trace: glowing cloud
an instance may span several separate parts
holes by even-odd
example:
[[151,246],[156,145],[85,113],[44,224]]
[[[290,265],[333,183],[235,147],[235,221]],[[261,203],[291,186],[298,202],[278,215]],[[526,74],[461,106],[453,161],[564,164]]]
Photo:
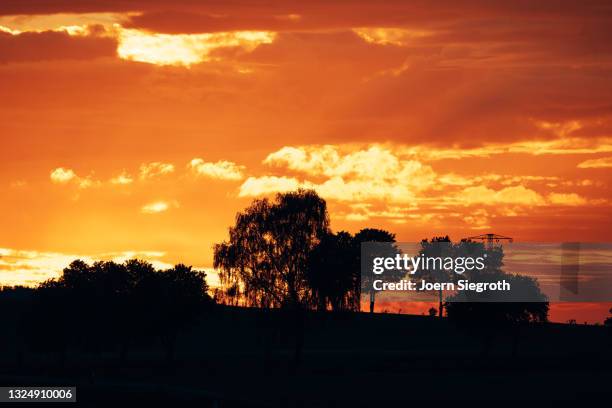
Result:
[[380,146],[372,146],[368,148],[346,151],[336,146],[327,146],[293,147],[285,147],[267,156],[263,163],[281,167],[318,177],[323,176],[328,178],[321,183],[305,182],[301,186],[315,189],[325,197],[342,201],[386,200],[397,203],[414,201],[416,191],[431,188],[434,184],[436,175],[430,167],[415,160],[403,160],[391,150]]
[[245,31],[193,34],[170,34],[150,33],[135,29],[127,29],[118,27],[118,38],[119,42],[117,50],[118,56],[123,59],[160,65],[171,65],[188,66],[210,60],[210,52],[216,49],[226,47],[241,47],[249,52],[261,44],[269,44],[274,40],[275,34],[271,32],[261,31]]
[[612,157],[602,157],[604,158],[593,159],[587,160],[578,164],[577,168],[584,168],[582,169],[591,168],[612,168]]
[[53,183],[62,184],[66,184],[73,180],[77,178],[76,173],[72,169],[68,169],[61,167],[51,170],[50,178]]
[[[89,30],[87,26],[71,25],[69,26],[60,26],[48,31],[57,32],[62,32],[66,33],[71,36],[80,36],[88,34]],[[0,32],[2,32],[17,36],[24,33],[41,33],[45,30],[27,30],[23,31],[18,29],[12,29],[8,27],[0,25]]]
[[575,193],[552,193],[547,196],[549,202],[554,205],[578,206],[587,204],[587,200]]
[[352,30],[355,33],[366,42],[381,45],[388,45],[403,46],[412,40],[425,37],[431,35],[431,32],[422,30],[413,30],[397,28],[356,28]]
[[26,32],[61,31],[67,32],[71,35],[78,35],[86,31],[87,27],[95,25],[99,26],[110,27],[114,24],[118,24],[128,19],[129,14],[111,13],[59,13],[55,14],[21,15],[14,15],[0,16],[0,31],[5,31],[14,34]]
[[207,162],[200,158],[195,158],[189,163],[189,167],[194,173],[211,178],[225,180],[241,180],[243,177],[243,172],[244,166],[240,166],[233,162],[227,161],[219,161],[215,163]]
[[409,213],[416,208],[410,207],[391,206],[385,209],[379,210],[372,209],[370,204],[355,204],[350,206],[352,211],[342,217],[349,221],[364,221],[373,218],[384,218],[396,223],[403,223],[409,218],[419,217],[419,215]]
[[[471,207],[469,223],[473,229],[484,229],[490,226],[489,218],[497,216],[515,216],[527,209],[563,206],[598,205],[596,201],[586,199],[575,193],[557,193],[548,189],[558,186],[584,186],[582,181],[564,180],[557,176],[488,174],[476,175],[449,173],[438,174],[430,165],[415,159],[414,150],[405,146],[373,145],[362,147],[354,145],[312,145],[308,146],[286,146],[268,155],[262,162],[270,167],[303,174],[304,178],[268,174],[249,178],[240,187],[239,196],[256,196],[303,188],[314,189],[325,199],[334,201],[339,205],[348,205],[352,210],[342,212],[344,220],[361,221],[372,218],[382,218],[394,223],[401,223],[411,219],[415,222],[440,219],[442,214],[467,220],[461,213],[463,207]],[[557,149],[590,149],[586,146],[569,146],[559,143],[541,142],[557,154]],[[520,147],[526,149],[528,144],[524,143]]]
[[132,183],[133,182],[133,178],[127,173],[126,172],[122,172],[122,173],[115,177],[110,180],[111,185],[112,184],[119,185],[127,185]]
[[323,174],[329,171],[329,166],[333,164],[335,167],[340,160],[338,150],[335,146],[327,145],[322,146],[304,146],[298,147],[286,146],[268,155],[262,163],[280,167],[285,166],[290,169],[314,175]]
[[70,184],[74,184],[83,189],[99,185],[101,182],[94,180],[89,176],[84,178],[79,176],[71,169],[60,167],[55,169],[50,172],[50,178],[53,183],[58,184],[65,185]]
[[479,204],[488,205],[507,204],[532,206],[537,205],[543,205],[545,201],[542,196],[535,191],[521,186],[506,187],[500,190],[495,190],[482,186],[468,187],[458,194],[455,198],[457,202],[466,205]]
[[573,132],[582,128],[583,126],[579,121],[553,122],[540,121],[535,123],[539,128],[552,131],[554,134],[560,137],[565,137]]
[[[64,32],[72,36],[101,35],[116,38],[117,42],[117,56],[122,59],[159,65],[189,66],[211,60],[211,52],[219,48],[238,47],[250,52],[259,45],[273,43],[276,33],[268,31],[234,31],[211,33],[185,34],[174,34],[154,33],[138,29],[126,28],[122,25],[129,19],[130,13],[123,14],[107,13],[87,13],[85,14],[66,14],[31,16],[0,16],[0,32],[16,35],[24,33],[41,33],[47,31]],[[102,33],[93,30],[102,26]]]
[[289,169],[315,176],[342,177],[370,180],[401,180],[409,183],[416,188],[428,186],[432,182],[435,175],[429,166],[425,166],[417,160],[404,160],[391,149],[376,145],[363,149],[357,149],[348,147],[342,148],[337,146],[326,145],[322,146],[284,147],[266,157],[264,164],[285,167]]
[[168,210],[173,207],[178,207],[178,203],[175,202],[158,201],[150,203],[144,205],[141,209],[142,214],[155,214],[167,211]]
[[479,147],[458,149],[451,149],[426,146],[417,146],[405,147],[398,149],[398,153],[430,161],[434,160],[459,159],[474,157],[488,157],[510,153],[526,154],[535,156],[548,155],[591,154],[612,152],[612,137],[601,137],[587,138],[566,137],[543,141],[523,141],[504,144],[490,143],[485,144]]
[[240,187],[239,196],[242,197],[259,196],[279,192],[283,192],[295,190],[301,187],[304,187],[296,178],[271,176],[263,176],[261,177],[249,177]]
[[175,171],[174,165],[168,163],[156,162],[152,162],[140,165],[140,178],[143,180],[169,174]]

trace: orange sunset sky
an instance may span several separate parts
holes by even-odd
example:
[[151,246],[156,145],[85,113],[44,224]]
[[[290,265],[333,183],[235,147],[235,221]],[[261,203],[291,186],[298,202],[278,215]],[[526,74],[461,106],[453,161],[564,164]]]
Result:
[[396,232],[399,241],[413,241],[443,233],[457,239],[490,231],[513,237],[518,241],[610,241],[612,161],[612,4],[608,1],[353,1],[161,1],[157,0],[91,1],[1,0],[0,15],[0,284],[31,284],[56,275],[73,258],[122,260],[137,255],[161,266],[181,261],[211,271],[213,243],[223,241],[236,213],[256,198],[302,187],[315,188],[328,203],[333,229],[355,232],[364,227],[380,227]]

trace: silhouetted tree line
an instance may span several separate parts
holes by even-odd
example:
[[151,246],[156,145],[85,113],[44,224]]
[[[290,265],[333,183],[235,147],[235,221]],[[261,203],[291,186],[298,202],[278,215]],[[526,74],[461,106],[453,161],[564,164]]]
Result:
[[20,337],[25,340],[29,349],[41,351],[56,351],[62,355],[68,348],[92,352],[116,350],[124,359],[131,347],[148,346],[157,341],[162,345],[168,358],[172,357],[177,336],[181,330],[194,323],[204,310],[212,304],[208,291],[205,273],[180,264],[166,270],[156,270],[149,262],[133,259],[120,264],[112,261],[102,261],[89,265],[81,260],[75,260],[65,269],[59,278],[47,280],[34,289],[29,290],[28,296],[22,296],[21,313],[19,324]]
[[[303,338],[304,314],[305,310],[328,311],[360,311],[362,298],[361,245],[365,242],[387,242],[386,251],[397,251],[394,234],[384,230],[367,228],[353,235],[345,231],[331,232],[326,204],[314,191],[299,190],[277,195],[274,200],[258,199],[237,215],[234,226],[229,228],[229,240],[214,246],[214,266],[219,269],[222,287],[214,291],[214,299],[209,296],[205,273],[181,264],[166,270],[156,270],[150,263],[135,259],[120,263],[109,261],[96,262],[90,265],[80,260],[71,263],[59,278],[43,282],[36,289],[17,288],[0,292],[0,314],[19,309],[22,316],[19,330],[28,348],[44,351],[58,351],[61,355],[68,347],[96,352],[114,348],[124,359],[131,348],[145,346],[157,342],[165,348],[168,358],[172,358],[178,333],[191,325],[211,307],[214,302],[263,308],[278,308],[295,312],[295,331],[298,342]],[[534,279],[505,273],[503,269],[503,249],[492,248],[488,250],[488,265],[485,274],[492,279],[505,278],[524,288],[542,301],[531,303],[479,303],[477,298],[462,302],[439,298],[439,316],[445,308],[449,319],[467,322],[541,322],[547,320],[548,304]],[[430,256],[445,256],[459,250],[482,250],[482,244],[469,242],[452,243],[449,237],[437,237],[421,242],[421,253]],[[454,277],[443,276],[444,271],[430,271],[423,269],[418,277],[438,281]],[[368,292],[370,304],[370,313],[374,310],[375,294]],[[296,361],[302,345],[296,344]]]
[[604,320],[604,324],[607,328],[608,327],[612,328],[612,307],[609,311],[610,314],[611,315]]
[[[395,243],[395,235],[385,230],[366,228],[354,235],[343,231],[334,233],[330,230],[326,204],[313,190],[299,190],[277,195],[274,201],[267,199],[255,200],[247,209],[237,214],[235,224],[229,230],[229,240],[214,246],[214,266],[219,269],[223,289],[217,291],[214,298],[223,303],[267,308],[271,307],[342,311],[357,311],[361,309],[362,288],[370,288],[367,274],[361,277],[361,244],[365,242]],[[480,281],[503,279],[511,281],[511,285],[531,294],[530,299],[540,299],[536,302],[509,302],[481,303],[475,294],[472,301],[453,302],[454,298],[444,299],[440,290],[438,312],[441,317],[445,308],[449,317],[461,320],[489,321],[494,320],[514,323],[547,321],[548,304],[535,279],[503,272],[503,251],[502,247],[486,248],[482,243],[464,241],[453,243],[447,235],[422,241],[419,255],[431,256],[454,257],[467,253],[488,252],[487,268],[478,277]],[[438,282],[457,280],[458,275],[442,270],[427,270],[423,268],[415,278]],[[387,257],[400,251],[393,243],[382,247]],[[375,296],[374,291],[362,294],[369,295],[370,312],[374,312]],[[402,273],[390,278],[398,280],[403,278]],[[476,278],[472,272],[462,278]]]

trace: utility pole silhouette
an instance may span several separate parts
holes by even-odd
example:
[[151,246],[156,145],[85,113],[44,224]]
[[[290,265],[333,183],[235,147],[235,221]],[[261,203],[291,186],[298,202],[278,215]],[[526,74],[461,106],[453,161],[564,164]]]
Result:
[[465,241],[480,241],[486,244],[486,249],[492,249],[496,243],[497,245],[501,241],[506,241],[510,243],[513,243],[513,238],[491,233],[468,237],[463,239]]

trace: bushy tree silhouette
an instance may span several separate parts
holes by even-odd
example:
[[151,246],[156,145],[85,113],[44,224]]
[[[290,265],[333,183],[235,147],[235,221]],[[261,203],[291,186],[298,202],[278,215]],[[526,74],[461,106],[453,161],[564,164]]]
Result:
[[[485,248],[483,243],[466,241],[456,244],[455,249],[456,256],[464,256],[468,254],[486,254],[485,268],[480,271],[474,269],[462,275],[462,279],[476,280],[480,282],[494,282],[505,279],[510,285],[512,291],[495,293],[495,301],[488,301],[489,293],[472,291],[465,291],[449,297],[445,305],[449,319],[461,326],[480,334],[483,340],[483,354],[487,354],[496,335],[500,332],[510,332],[513,336],[512,354],[517,355],[520,329],[523,324],[530,323],[543,323],[548,321],[549,304],[546,296],[541,292],[537,279],[528,276],[506,273],[503,269],[504,250],[501,246]],[[521,297],[530,301],[518,301]]]
[[609,312],[611,316],[610,316],[605,319],[604,324],[607,328],[608,327],[612,328],[612,307],[609,311]]
[[[359,268],[373,265],[372,258],[377,257],[392,257],[400,252],[395,244],[395,234],[381,229],[365,228],[358,232],[354,238],[354,244],[357,251],[358,262]],[[366,293],[369,297],[369,309],[370,313],[374,313],[375,301],[375,292],[372,285],[374,278],[373,273],[363,273],[361,276],[361,293]],[[372,252],[367,255],[371,258],[365,260],[361,259],[361,245],[365,243],[377,243],[375,247],[371,248]],[[401,271],[387,271],[386,281],[390,281],[400,279],[406,274]]]
[[73,345],[81,332],[74,314],[70,313],[71,299],[68,298],[68,290],[56,280],[47,280],[38,286],[33,304],[24,317],[23,334],[25,342],[31,350],[47,352],[56,352],[59,357],[59,364],[64,365],[66,353],[69,346]]
[[[432,257],[439,257],[444,258],[449,257],[453,257],[454,247],[449,236],[442,236],[438,237],[434,237],[430,240],[425,239],[421,241],[421,248],[417,256]],[[418,270],[412,277],[412,279],[422,279],[431,282],[437,282],[439,283],[452,281],[453,276],[451,271],[441,268],[430,268],[421,266]],[[438,291],[438,317],[442,317],[444,310],[443,292],[440,288]]]
[[324,235],[319,243],[309,255],[309,260],[307,266],[307,281],[311,291],[313,307],[320,311],[326,311],[330,306],[333,311],[350,310],[359,310],[360,305],[359,292],[359,283],[360,279],[359,272],[359,249],[350,233],[342,231],[335,234],[330,232]]
[[[362,276],[361,269],[362,243],[376,243],[369,250],[368,256],[372,257],[376,256],[391,257],[398,253],[398,249],[395,245],[395,235],[385,230],[368,228],[363,229],[353,236],[347,232],[342,231],[336,234],[330,232],[325,235],[309,256],[308,272],[308,283],[312,293],[313,307],[319,310],[327,310],[329,306],[333,311],[346,310],[358,311],[361,307],[361,295],[362,287],[371,298],[370,311],[373,312],[375,298],[372,290],[370,292],[372,279],[367,273]],[[387,271],[386,280],[397,280],[404,276],[404,272]],[[372,265],[367,259],[363,266]]]
[[177,336],[180,331],[195,323],[204,305],[209,305],[208,296],[203,296],[208,290],[205,272],[193,270],[191,266],[187,266],[179,263],[172,268],[158,273],[158,282],[161,296],[157,299],[156,308],[156,318],[157,330],[166,351],[167,358],[171,359],[174,354]]
[[34,347],[52,349],[61,353],[70,345],[89,351],[113,350],[119,348],[122,360],[126,357],[128,349],[136,343],[150,342],[156,338],[160,339],[168,355],[172,355],[177,332],[194,322],[203,305],[210,300],[204,272],[193,271],[191,267],[180,264],[169,270],[158,271],[148,262],[133,259],[121,264],[111,261],[96,262],[91,266],[81,260],[75,260],[64,270],[61,277],[47,281],[39,285],[36,298],[31,309],[31,317],[41,324],[32,325],[28,337]]
[[[476,280],[480,282],[494,282],[505,279],[511,285],[511,291],[496,293],[496,302],[487,302],[487,297],[491,295],[486,292],[464,291],[460,294],[449,297],[445,305],[449,318],[466,322],[486,322],[490,324],[508,324],[547,321],[549,306],[547,298],[541,291],[537,279],[528,276],[506,273],[503,269],[504,250],[501,246],[485,248],[483,243],[469,241],[457,243],[454,248],[455,256],[464,256],[468,254],[486,254],[485,268],[481,271],[474,269],[467,271],[460,277],[463,279]],[[515,301],[518,293],[523,298],[533,300],[528,302]],[[509,301],[503,301],[504,297],[508,297]]]
[[36,291],[32,288],[20,286],[14,287],[0,287],[0,320],[5,325],[5,329],[0,332],[0,350],[15,350],[16,354],[16,361],[19,368],[24,363],[25,344],[22,340],[25,336],[31,323],[28,319],[31,316],[29,312],[35,299]]

